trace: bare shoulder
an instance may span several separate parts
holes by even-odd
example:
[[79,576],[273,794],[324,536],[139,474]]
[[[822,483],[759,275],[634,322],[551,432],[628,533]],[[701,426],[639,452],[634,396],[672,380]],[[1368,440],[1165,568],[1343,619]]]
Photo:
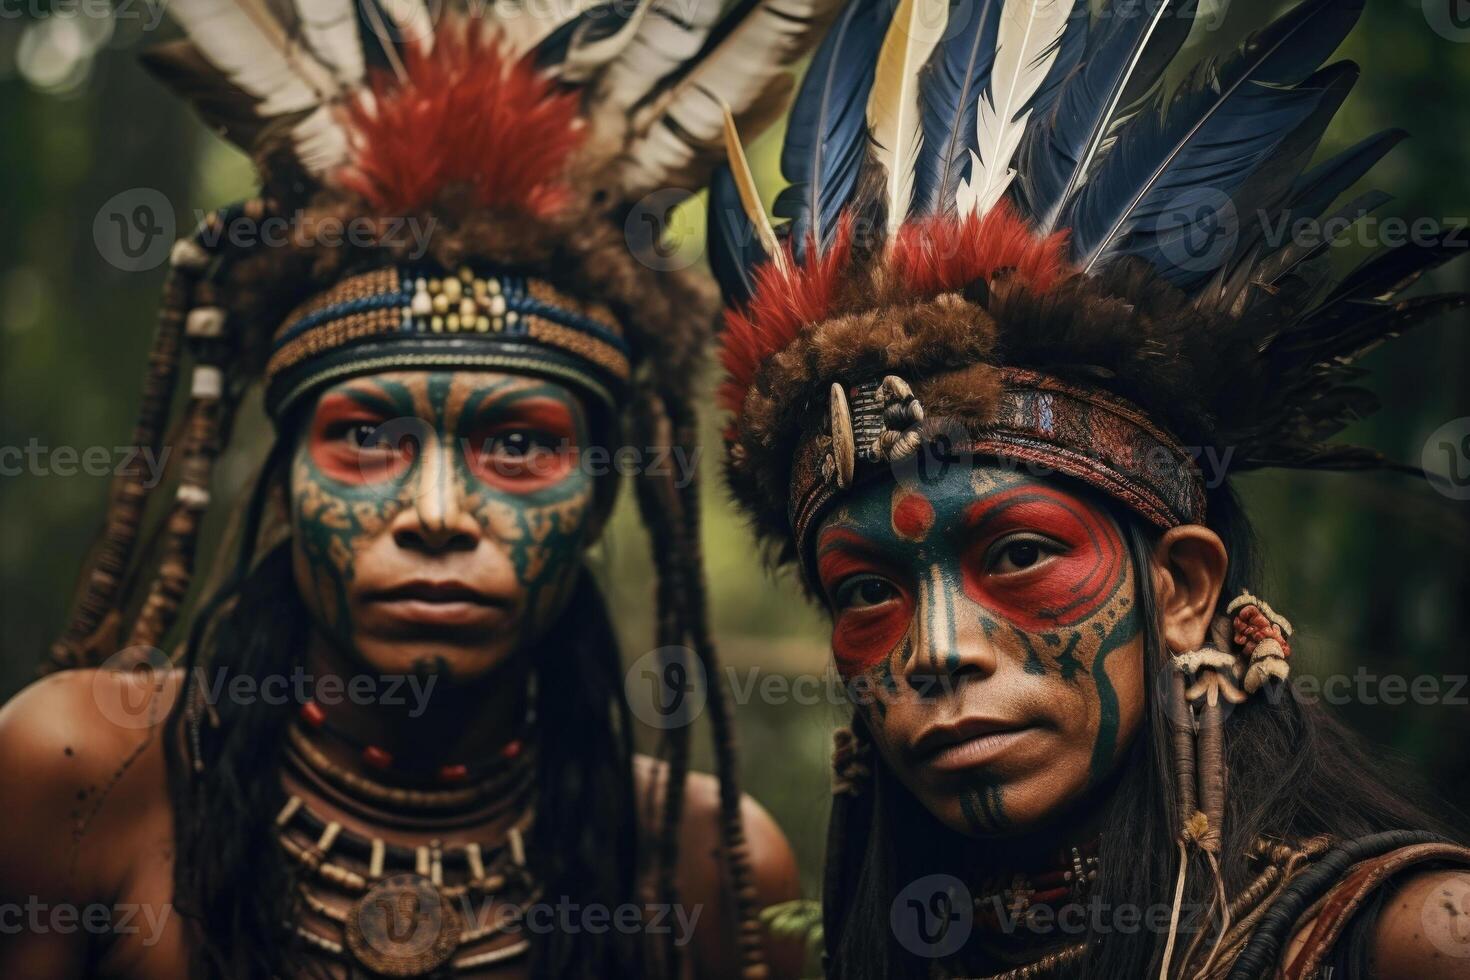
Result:
[[[799,897],[799,880],[796,861],[786,836],[767,811],[749,795],[741,794],[740,811],[757,890],[763,904],[771,904]],[[685,783],[681,838],[685,864],[695,859],[702,865],[718,856],[721,804],[719,779],[709,774],[691,771]],[[649,836],[656,833],[667,777],[667,765],[657,760],[639,754],[633,761],[643,823]]]
[[[731,930],[737,926],[731,886],[721,851],[721,797],[719,779],[704,773],[691,773],[686,780],[679,840],[678,886],[682,908],[675,916],[691,922],[696,975],[702,979],[740,976],[741,958]],[[801,897],[797,862],[785,835],[766,810],[746,794],[739,803],[750,862],[755,908],[762,909]],[[667,779],[667,765],[640,755],[633,762],[645,839],[652,840],[657,833]],[[765,954],[772,978],[799,977],[805,951],[799,946],[765,935]]]
[[160,803],[164,767],[161,732],[180,683],[177,674],[133,674],[87,670],[60,672],[33,683],[0,708],[0,799],[6,800],[7,833],[0,835],[0,880],[38,893],[87,887],[72,876],[90,871],[107,877],[107,863],[80,859],[104,833],[133,822],[142,808]]
[[1413,875],[1392,893],[1385,904],[1374,932],[1371,976],[1376,980],[1458,980],[1470,973],[1470,870],[1436,870]]

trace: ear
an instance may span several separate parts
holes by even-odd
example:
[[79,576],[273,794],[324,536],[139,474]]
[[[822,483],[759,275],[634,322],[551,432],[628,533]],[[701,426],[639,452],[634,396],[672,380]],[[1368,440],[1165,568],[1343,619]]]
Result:
[[1170,652],[1177,654],[1199,649],[1204,644],[1210,624],[1215,615],[1228,564],[1228,555],[1223,542],[1215,532],[1201,525],[1185,525],[1170,529],[1159,540],[1154,550],[1151,571],[1164,640]]

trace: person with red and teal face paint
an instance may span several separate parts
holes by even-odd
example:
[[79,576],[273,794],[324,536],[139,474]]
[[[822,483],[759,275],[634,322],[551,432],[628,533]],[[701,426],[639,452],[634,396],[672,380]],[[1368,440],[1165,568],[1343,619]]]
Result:
[[1337,282],[1321,249],[1268,240],[1261,229],[1283,218],[1318,218],[1399,139],[1390,132],[1307,170],[1320,136],[1357,76],[1352,64],[1321,66],[1356,22],[1362,2],[1307,0],[1196,75],[1165,105],[1162,77],[1189,35],[1195,4],[996,0],[859,1],[847,7],[818,50],[791,112],[775,228],[762,209],[737,139],[711,190],[712,263],[728,299],[723,347],[728,478],[738,503],[830,616],[832,654],[854,712],[837,738],[821,929],[828,977],[1152,978],[1461,977],[1470,967],[1464,924],[1470,877],[1464,833],[1400,792],[1352,736],[1288,686],[1293,624],[1258,594],[1256,552],[1230,476],[1266,466],[1361,469],[1388,466],[1379,453],[1327,442],[1364,406],[1353,359],[1388,336],[1468,302],[1462,293],[1405,300],[1398,293],[1463,246],[1464,229],[1385,252]]
[[[654,543],[656,648],[668,669],[719,681],[705,613],[695,475],[665,461],[694,459],[694,377],[717,309],[707,288],[631,238],[670,206],[640,204],[648,195],[698,191],[716,160],[723,103],[752,129],[770,122],[835,2],[569,4],[511,10],[393,0],[177,0],[168,8],[187,36],[150,54],[149,65],[259,165],[261,197],[216,213],[174,248],[135,441],[157,452],[166,438],[178,468],[166,502],[133,474],[121,479],[67,630],[51,651],[53,673],[0,709],[0,792],[12,822],[0,840],[0,908],[86,909],[101,927],[0,929],[0,975],[32,977],[763,977],[790,972],[767,956],[760,907],[795,895],[795,863],[782,833],[738,788],[731,717],[717,686],[705,700],[714,734],[715,777],[689,772],[689,724],[667,724],[659,761],[638,754],[613,621],[586,561],[614,503],[622,460],[638,458],[637,499]],[[220,482],[212,469],[259,391],[275,436],[208,587],[193,589],[196,543]]]

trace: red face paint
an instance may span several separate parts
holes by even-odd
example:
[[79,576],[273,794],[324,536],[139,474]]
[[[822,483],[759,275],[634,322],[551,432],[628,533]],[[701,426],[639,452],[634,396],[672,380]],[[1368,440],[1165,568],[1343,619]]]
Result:
[[932,504],[920,494],[905,491],[896,495],[892,510],[892,522],[895,532],[901,537],[911,541],[922,541],[928,534],[934,523],[934,510]]
[[491,485],[518,492],[532,491],[560,481],[578,463],[576,423],[568,406],[550,398],[527,398],[502,411],[498,410],[484,424],[475,426],[466,438],[466,456],[469,467],[478,478]]
[[[963,586],[966,596],[1023,629],[1036,632],[1074,625],[1096,614],[1115,593],[1126,575],[1127,558],[1123,540],[1115,523],[1105,513],[1081,499],[1049,486],[1036,484],[1010,489],[969,505],[965,517],[971,537],[963,558]],[[991,546],[1006,535],[1029,530],[1056,541],[1061,551],[1032,567],[1005,575],[986,574],[986,556]]]
[[312,420],[309,435],[309,448],[313,461],[325,476],[339,483],[359,485],[375,483],[398,475],[410,465],[417,452],[413,439],[405,438],[395,445],[373,440],[372,430],[385,422],[382,416],[346,394],[329,392],[321,398]]
[[[900,588],[892,600],[880,604],[847,608],[839,611],[835,620],[831,642],[836,665],[841,676],[850,678],[871,669],[899,643],[908,629],[913,612],[912,597]],[[818,576],[831,597],[840,585],[855,576],[865,574],[881,576],[891,582],[899,581],[891,569],[872,555],[864,538],[854,531],[840,527],[824,534],[818,558]]]

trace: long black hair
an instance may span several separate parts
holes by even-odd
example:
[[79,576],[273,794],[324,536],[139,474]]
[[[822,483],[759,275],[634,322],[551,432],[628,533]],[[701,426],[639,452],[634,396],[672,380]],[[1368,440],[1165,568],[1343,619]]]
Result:
[[[1301,700],[1288,684],[1237,707],[1226,722],[1226,760],[1230,778],[1220,868],[1231,895],[1251,880],[1246,851],[1258,837],[1300,841],[1321,834],[1350,838],[1391,829],[1425,830],[1456,837],[1427,807],[1414,801],[1423,793],[1403,790],[1365,750],[1360,740],[1314,701]],[[1008,844],[999,847],[957,835],[928,812],[874,751],[871,781],[856,795],[838,795],[831,814],[823,901],[829,976],[850,980],[927,977],[931,962],[906,949],[888,926],[892,902],[905,885],[928,874],[962,875],[977,868],[1004,870]],[[1170,903],[1177,867],[1174,785],[1168,731],[1159,686],[1148,684],[1145,728],[1118,767],[1103,813],[1095,900],[1099,909],[1149,909]],[[1074,938],[1089,940],[1087,956],[1063,970],[1062,975],[1098,978],[1157,976],[1167,935],[1142,929],[1131,933],[1081,933]],[[1148,573],[1158,532],[1132,514],[1114,510],[1127,537],[1138,586],[1137,602],[1145,624],[1145,677],[1167,677],[1168,653],[1159,631],[1159,616]],[[1231,560],[1222,593],[1226,598],[1258,584],[1258,567],[1252,533],[1229,485],[1211,492],[1210,525],[1225,542]],[[1364,976],[1374,908],[1370,906],[1334,952],[1339,976]],[[1188,880],[1184,907],[1201,911],[1209,906],[1214,885],[1209,867],[1195,859]],[[1183,932],[1180,942],[1186,947],[1194,936]],[[1198,915],[1195,928],[1209,928]],[[853,721],[862,736],[860,716]]]
[[[177,843],[174,876],[177,909],[191,927],[192,976],[253,979],[302,974],[298,941],[283,924],[297,919],[299,884],[274,838],[274,819],[285,799],[279,776],[284,736],[294,705],[218,699],[210,723],[191,724],[191,706],[198,707],[201,666],[207,663],[211,676],[285,677],[302,661],[311,629],[309,614],[294,585],[289,543],[280,545],[251,565],[256,535],[269,486],[289,454],[289,440],[280,441],[248,506],[235,573],[195,617],[187,649],[184,688],[169,719],[168,762]],[[603,600],[589,573],[583,569],[567,609],[543,643],[574,667],[558,672],[557,683],[536,685],[539,743],[537,819],[529,841],[530,860],[549,902],[567,896],[581,905],[611,908],[638,901],[639,841],[632,767],[632,726],[623,689],[619,652]],[[646,975],[642,942],[617,930],[565,932],[555,930],[532,938],[531,975],[537,978],[638,978]]]

